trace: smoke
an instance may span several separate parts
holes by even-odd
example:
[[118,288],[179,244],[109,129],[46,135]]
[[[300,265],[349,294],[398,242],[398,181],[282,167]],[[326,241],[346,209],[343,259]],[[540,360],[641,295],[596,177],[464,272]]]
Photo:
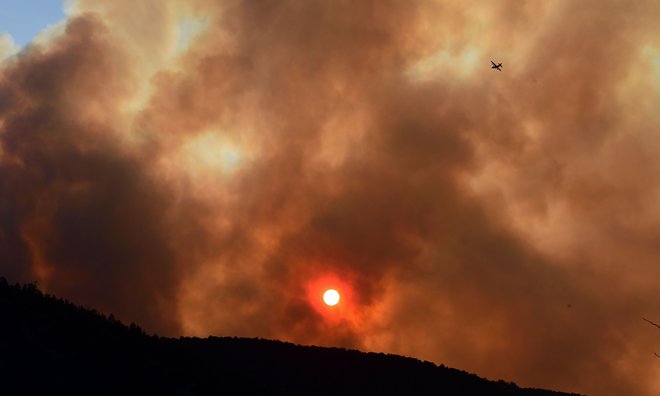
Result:
[[16,53],[18,49],[14,42],[13,37],[7,34],[0,33],[0,62],[6,58]]
[[[658,119],[660,44],[653,17],[659,10],[654,2],[585,1],[542,4],[504,1],[487,5],[453,1],[398,2],[232,1],[105,2],[90,0],[69,3],[69,19],[46,38],[7,58],[0,69],[0,273],[14,280],[37,281],[46,290],[165,335],[239,335],[401,353],[532,386],[608,395],[652,395],[660,388],[653,348],[658,346],[657,332],[640,319],[658,314],[660,203]],[[342,302],[333,312],[320,304],[320,292],[327,286],[342,291]],[[490,59],[504,64],[502,72],[489,69]]]

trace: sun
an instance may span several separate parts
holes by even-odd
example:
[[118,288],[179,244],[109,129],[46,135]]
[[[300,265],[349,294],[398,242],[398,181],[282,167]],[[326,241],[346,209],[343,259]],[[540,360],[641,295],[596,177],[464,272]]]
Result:
[[323,296],[323,300],[327,306],[334,306],[338,304],[340,299],[340,295],[338,291],[334,289],[329,289],[324,292]]

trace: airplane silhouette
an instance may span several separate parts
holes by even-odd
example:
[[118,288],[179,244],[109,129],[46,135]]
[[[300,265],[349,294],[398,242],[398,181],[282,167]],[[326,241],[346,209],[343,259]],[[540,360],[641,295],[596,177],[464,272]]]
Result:
[[491,59],[491,62],[493,66],[490,68],[495,69],[496,69],[500,71],[503,71],[501,70],[502,64],[503,63],[495,64]]

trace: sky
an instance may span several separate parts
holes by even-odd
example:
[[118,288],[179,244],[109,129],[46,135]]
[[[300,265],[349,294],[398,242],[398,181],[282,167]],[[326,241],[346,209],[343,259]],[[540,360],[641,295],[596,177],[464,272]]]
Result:
[[64,16],[63,2],[55,0],[0,0],[0,34],[7,34],[11,36],[14,44],[21,47],[32,41],[37,34],[49,25],[59,22]]
[[[660,393],[660,333],[641,317],[660,322],[660,112],[660,42],[658,1],[583,0],[531,1],[301,1],[257,2],[236,0],[106,1],[67,1],[66,17],[20,51],[0,39],[0,191],[0,274],[12,281],[37,281],[41,289],[167,336],[245,336],[402,354],[529,386],[600,395],[651,396]],[[341,302],[332,308],[321,303],[326,288],[339,290]],[[502,72],[490,69],[491,60],[503,63]]]

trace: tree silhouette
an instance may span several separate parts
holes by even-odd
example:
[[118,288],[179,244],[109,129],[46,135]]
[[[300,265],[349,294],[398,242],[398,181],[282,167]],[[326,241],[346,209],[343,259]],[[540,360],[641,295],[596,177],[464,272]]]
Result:
[[340,348],[301,346],[278,341],[229,337],[209,337],[205,339],[187,337],[167,338],[146,334],[136,323],[126,326],[112,315],[108,316],[41,292],[36,284],[10,285],[0,276],[0,394],[21,394],[114,395],[119,394],[200,395],[223,394],[319,395],[386,394],[427,395],[431,394],[509,396],[565,396],[569,394],[538,389],[522,388],[511,382],[488,380],[467,372],[411,358],[380,353],[368,353]]

